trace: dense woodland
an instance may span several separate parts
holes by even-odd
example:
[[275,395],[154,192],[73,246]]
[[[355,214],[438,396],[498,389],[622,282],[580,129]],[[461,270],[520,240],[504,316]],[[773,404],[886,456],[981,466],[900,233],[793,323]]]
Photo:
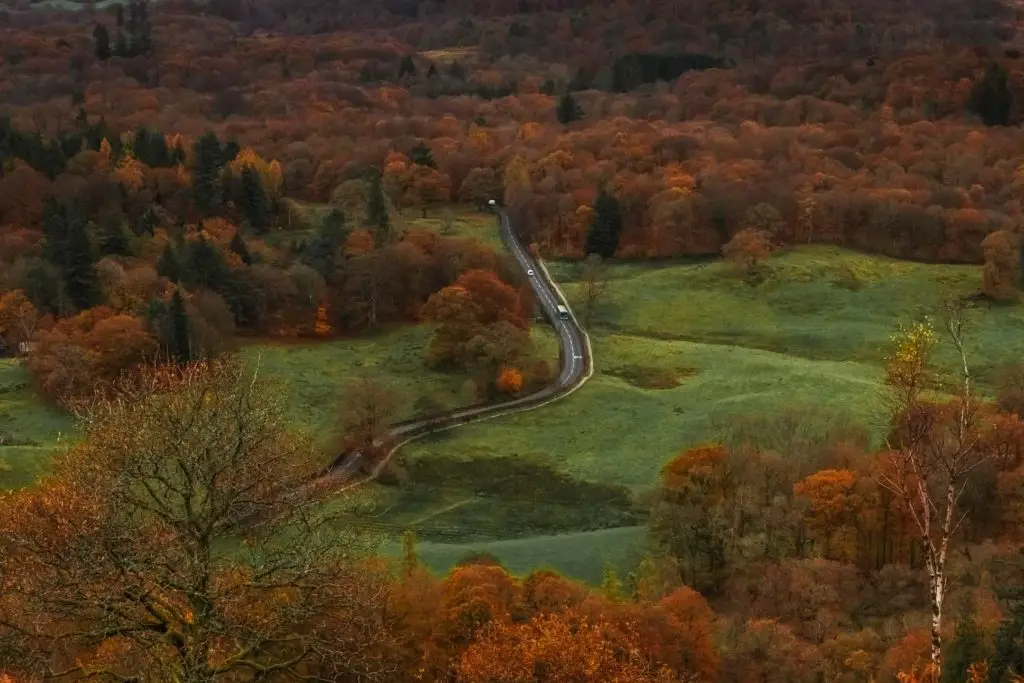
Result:
[[[545,257],[642,259],[723,253],[753,271],[766,253],[788,245],[823,241],[920,261],[984,262],[984,295],[1013,299],[1019,287],[1024,145],[1024,65],[1017,36],[1018,10],[998,2],[775,1],[546,2],[213,0],[209,3],[137,1],[67,14],[17,2],[0,11],[0,337],[6,353],[21,355],[43,395],[86,416],[85,439],[61,454],[40,487],[0,496],[0,672],[0,680],[225,681],[734,681],[738,682],[1017,681],[1024,673],[1024,379],[1010,372],[995,404],[984,403],[960,378],[935,378],[929,361],[933,347],[961,340],[956,310],[947,329],[917,326],[899,333],[887,365],[894,398],[889,449],[873,452],[864,434],[839,428],[815,443],[798,440],[801,414],[747,427],[777,441],[754,449],[744,437],[687,450],[665,466],[660,486],[638,502],[649,512],[651,555],[632,573],[593,590],[544,571],[516,579],[485,557],[470,558],[444,578],[420,567],[411,536],[397,568],[374,556],[372,539],[332,523],[301,491],[326,458],[284,424],[273,392],[221,357],[242,336],[331,336],[421,320],[437,326],[425,362],[472,372],[482,400],[546,381],[550,368],[529,358],[530,290],[504,256],[477,242],[404,226],[403,217],[501,198],[519,230]],[[942,380],[953,400],[935,406],[923,391]]]

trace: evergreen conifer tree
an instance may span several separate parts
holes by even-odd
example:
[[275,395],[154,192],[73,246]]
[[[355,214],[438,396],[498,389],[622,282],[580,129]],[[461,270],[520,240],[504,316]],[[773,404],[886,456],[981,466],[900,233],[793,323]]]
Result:
[[221,292],[227,284],[228,278],[227,266],[220,251],[202,235],[195,240],[189,243],[186,251],[187,257],[182,264],[180,273],[181,281],[191,288],[205,288],[217,292]]
[[1000,591],[1000,597],[1008,603],[1003,620],[995,634],[994,643],[994,653],[991,659],[989,683],[1011,683],[1014,676],[1024,676],[1024,584],[1019,584]]
[[371,178],[368,202],[366,223],[374,229],[375,243],[380,246],[390,243],[393,238],[393,233],[388,212],[387,201],[383,188],[382,180],[379,173],[374,173]]
[[579,120],[583,117],[583,112],[579,105],[569,92],[566,92],[560,100],[556,110],[557,119],[561,124],[566,125],[572,122]]
[[181,275],[181,268],[177,257],[171,245],[167,243],[157,262],[157,270],[158,274],[169,279],[172,282],[179,282]]
[[269,227],[269,201],[265,192],[258,172],[252,166],[246,166],[242,172],[241,181],[241,187],[244,213],[247,221],[253,230],[261,234],[265,233]]
[[983,79],[975,84],[971,94],[968,106],[971,111],[979,115],[986,126],[1009,126],[1013,102],[1012,94],[1008,86],[1008,75],[1006,69],[1001,65],[993,63],[988,66]]
[[95,42],[95,53],[98,59],[102,61],[108,60],[111,55],[111,48],[109,31],[105,25],[101,23],[97,23],[93,31],[93,35]]
[[346,226],[346,218],[343,212],[338,209],[334,209],[326,217],[314,237],[302,250],[301,260],[326,278],[330,278],[336,268],[337,253],[343,244],[349,232]]
[[965,611],[957,621],[954,638],[944,647],[943,662],[941,674],[941,683],[965,683],[968,679],[968,672],[971,665],[986,659],[988,654],[984,639],[984,635],[976,624],[974,617],[969,611]]
[[180,289],[176,288],[172,296],[169,309],[169,317],[170,337],[168,346],[171,356],[180,363],[186,363],[195,359],[191,346],[190,324],[185,305]]
[[51,199],[46,206],[44,214],[44,233],[47,237],[43,255],[59,270],[70,302],[79,310],[93,307],[100,299],[99,279],[95,267],[95,258],[89,237],[85,217],[75,204],[61,202]]
[[406,75],[415,76],[417,72],[414,60],[413,60],[412,56],[407,54],[402,59],[400,63],[398,74],[399,79]]
[[244,264],[248,265],[252,265],[253,261],[251,254],[248,250],[240,231],[236,231],[230,243],[229,247],[232,252],[238,255]]
[[220,174],[222,151],[220,143],[216,135],[209,130],[199,138],[194,145],[194,156],[192,172],[192,185],[193,195],[196,205],[204,215],[211,215],[220,204],[221,198],[221,189]]
[[410,160],[415,164],[432,168],[436,168],[436,162],[433,157],[430,148],[423,141],[419,141],[417,145],[411,150]]
[[131,254],[131,244],[124,228],[122,216],[117,215],[108,217],[101,223],[99,234],[100,250],[103,255],[116,255],[125,256]]
[[607,260],[613,258],[619,244],[623,225],[623,220],[619,203],[615,198],[606,191],[602,189],[594,204],[595,215],[587,235],[586,244],[586,251],[587,255],[595,253]]

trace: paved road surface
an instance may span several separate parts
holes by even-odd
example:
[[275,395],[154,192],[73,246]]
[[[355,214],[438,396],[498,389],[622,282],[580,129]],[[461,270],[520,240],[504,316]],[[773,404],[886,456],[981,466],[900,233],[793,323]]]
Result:
[[[558,286],[550,277],[543,263],[534,258],[517,237],[506,211],[497,208],[502,238],[525,274],[533,271],[533,276],[527,275],[541,309],[559,337],[561,345],[560,357],[561,369],[559,376],[553,383],[533,394],[501,403],[463,408],[427,418],[419,418],[394,424],[384,436],[374,442],[375,448],[384,448],[383,457],[370,476],[375,476],[397,448],[407,442],[434,432],[511,413],[532,409],[566,396],[584,383],[593,373],[592,354],[588,337],[576,319]],[[365,455],[361,452],[348,452],[338,456],[327,472],[342,479],[356,478],[363,469]],[[556,309],[560,303],[569,311],[569,320],[561,320]]]

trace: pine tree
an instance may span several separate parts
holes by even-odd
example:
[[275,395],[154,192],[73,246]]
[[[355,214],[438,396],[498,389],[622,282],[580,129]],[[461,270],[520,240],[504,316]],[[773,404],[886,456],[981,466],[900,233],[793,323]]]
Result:
[[69,214],[66,261],[64,267],[64,278],[69,298],[80,311],[94,306],[101,300],[101,290],[92,247],[86,227],[86,219],[76,210],[71,210]]
[[128,32],[129,34],[128,51],[131,56],[146,55],[152,53],[151,26],[148,15],[148,0],[132,0],[129,4]]
[[349,231],[346,226],[346,218],[343,212],[338,209],[333,209],[324,220],[316,234],[302,250],[301,261],[314,269],[326,278],[330,278],[335,272],[338,251],[344,243]]
[[181,281],[191,288],[205,288],[219,293],[227,284],[229,277],[227,266],[221,253],[216,246],[208,241],[203,235],[189,243],[186,252],[186,257],[181,269]]
[[1010,683],[1017,677],[1024,676],[1024,585],[1019,584],[999,592],[999,597],[1008,602],[1004,618],[995,634],[994,643],[995,651],[991,660],[989,683]]
[[234,160],[240,152],[241,148],[238,142],[233,139],[229,139],[224,145],[221,151],[218,166],[223,166]]
[[167,341],[170,354],[178,363],[187,363],[194,359],[192,351],[190,328],[189,320],[184,301],[180,289],[175,288],[170,304],[169,317],[170,337]]
[[125,230],[123,222],[123,216],[113,214],[102,221],[99,232],[100,252],[105,255],[117,255],[126,256],[131,254],[131,244]]
[[155,208],[151,205],[144,210],[136,222],[134,232],[138,235],[153,235],[155,228],[159,225],[160,221],[159,216]]
[[243,208],[247,222],[254,231],[261,234],[265,233],[269,227],[269,201],[263,187],[259,172],[251,166],[246,166],[243,170],[241,177],[241,185]]
[[193,148],[194,156],[192,172],[192,189],[195,202],[197,206],[204,215],[211,215],[221,202],[221,189],[220,174],[222,151],[217,135],[208,130],[195,143]]
[[125,57],[129,55],[129,49],[127,41],[120,25],[116,30],[116,39],[113,54],[119,57]]
[[591,80],[583,67],[579,67],[569,84],[568,89],[571,92],[586,90],[590,89],[591,85]]
[[941,683],[965,683],[968,679],[968,671],[972,664],[987,659],[988,653],[984,640],[984,635],[977,625],[973,616],[969,611],[965,611],[957,621],[954,638],[949,642],[945,648],[941,673]]
[[98,59],[102,61],[108,60],[111,55],[111,48],[109,31],[105,25],[101,23],[97,23],[93,31],[93,35],[95,42],[95,53]]
[[566,92],[560,100],[556,110],[557,119],[561,124],[566,125],[572,122],[579,120],[583,117],[583,111],[576,101],[569,92]]
[[141,125],[136,131],[133,138],[132,147],[135,157],[144,164],[151,167],[170,167],[174,165],[165,137],[157,131]]
[[94,267],[95,259],[88,233],[86,219],[76,205],[51,199],[44,209],[44,233],[46,237],[43,256],[59,270],[69,300],[80,310],[94,306],[100,300],[100,289],[98,275]]
[[419,141],[415,147],[411,151],[410,156],[410,160],[415,164],[432,168],[436,168],[436,162],[433,157],[430,148],[423,141]]
[[181,275],[181,268],[177,257],[171,245],[167,243],[157,262],[157,270],[158,274],[169,279],[172,282],[179,282]]
[[988,67],[982,80],[976,83],[973,88],[968,106],[971,111],[979,115],[986,126],[1009,126],[1013,102],[1013,97],[1008,85],[1008,77],[1006,69],[999,64],[991,63]]
[[602,189],[593,206],[595,215],[587,236],[586,245],[586,251],[587,255],[596,253],[605,260],[613,258],[618,247],[623,226],[623,220],[619,203],[615,198],[606,191]]
[[400,63],[398,74],[399,79],[406,75],[415,76],[417,72],[415,64],[412,56],[407,54],[402,59]]
[[229,247],[232,252],[238,255],[244,264],[248,265],[252,265],[253,261],[251,254],[248,250],[240,231],[236,231],[230,243]]
[[382,180],[379,173],[374,173],[371,178],[367,209],[366,223],[374,229],[374,235],[376,246],[382,246],[391,242],[393,238],[393,233],[388,212],[387,201],[383,188]]

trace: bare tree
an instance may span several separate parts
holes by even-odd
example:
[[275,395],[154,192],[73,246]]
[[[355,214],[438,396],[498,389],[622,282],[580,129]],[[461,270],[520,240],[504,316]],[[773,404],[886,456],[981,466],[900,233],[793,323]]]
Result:
[[[120,398],[99,404],[87,414],[85,438],[55,459],[53,474],[37,488],[0,497],[0,667],[42,678],[205,683],[247,680],[340,680],[393,680],[393,671],[380,644],[388,639],[384,605],[389,582],[370,567],[369,540],[335,525],[305,497],[293,495],[321,463],[306,439],[288,433],[276,393],[232,361],[151,371],[124,390]],[[252,528],[253,517],[279,520],[273,527]]]
[[591,322],[598,303],[604,296],[608,289],[608,267],[599,254],[594,253],[587,256],[581,265],[580,272],[580,278],[584,300],[584,308],[583,312],[584,326],[589,326]]
[[341,422],[345,433],[345,439],[352,446],[359,448],[368,448],[384,434],[389,423],[399,410],[402,404],[398,394],[379,380],[362,377],[354,381],[345,391]]
[[449,209],[445,208],[441,213],[440,220],[440,234],[444,236],[450,236],[454,235],[456,230],[454,213]]
[[950,545],[966,515],[960,508],[961,498],[970,484],[972,472],[990,457],[979,441],[980,419],[965,348],[964,309],[958,302],[946,306],[944,331],[958,353],[960,378],[951,388],[956,397],[950,404],[941,406],[928,402],[925,397],[937,378],[930,367],[937,336],[928,320],[897,333],[895,350],[888,361],[888,382],[892,389],[892,433],[887,440],[888,466],[879,482],[903,502],[920,536],[929,583],[931,607],[931,675],[939,680],[942,665],[941,630],[944,603],[947,593],[947,563]]

